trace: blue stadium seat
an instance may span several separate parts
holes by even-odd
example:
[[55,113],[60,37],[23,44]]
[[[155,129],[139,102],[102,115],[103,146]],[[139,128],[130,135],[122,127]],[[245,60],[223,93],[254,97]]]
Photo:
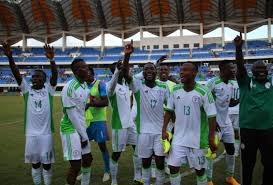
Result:
[[139,53],[141,55],[148,54],[151,52],[147,50],[140,50],[139,48],[135,48],[134,50],[134,54],[138,55]]
[[170,50],[152,50],[152,54],[160,54],[164,55],[169,54]]
[[115,62],[118,61],[118,60],[123,58],[123,57],[119,55],[117,56],[104,56],[102,59],[102,61],[111,61]]
[[27,57],[25,60],[25,62],[46,62],[49,60],[44,56],[29,56],[31,57]]
[[78,58],[81,58],[87,62],[90,61],[97,61],[99,59],[98,56],[81,56]]
[[80,48],[79,51],[81,54],[82,55],[100,55],[100,51],[94,48]]
[[212,54],[208,53],[193,53],[192,56],[192,58],[214,58],[214,56]]
[[113,48],[105,49],[104,54],[107,55],[120,55],[124,48],[122,47],[117,47]]
[[132,55],[130,58],[130,60],[148,60],[148,55]]
[[152,55],[150,56],[150,60],[157,60],[162,56],[164,56],[162,55],[164,54],[160,55],[156,54],[158,55]]
[[188,59],[189,58],[189,54],[173,54],[171,58],[174,59]]

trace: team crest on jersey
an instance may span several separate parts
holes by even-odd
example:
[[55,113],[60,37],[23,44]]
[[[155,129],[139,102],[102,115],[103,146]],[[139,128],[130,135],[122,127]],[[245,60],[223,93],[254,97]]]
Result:
[[179,95],[175,98],[178,100],[180,100],[181,99]]
[[266,82],[265,84],[265,88],[269,89],[271,85],[269,82]]
[[192,98],[192,102],[195,103],[199,103],[200,99],[201,98],[197,96],[193,96]]
[[145,93],[148,93],[148,90],[145,90]]

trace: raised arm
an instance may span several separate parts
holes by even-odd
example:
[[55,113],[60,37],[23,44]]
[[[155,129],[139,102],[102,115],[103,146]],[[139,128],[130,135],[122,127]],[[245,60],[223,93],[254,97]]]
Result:
[[51,66],[51,74],[52,74],[50,79],[50,83],[52,86],[56,86],[57,85],[58,73],[56,64],[54,58],[55,54],[54,49],[53,47],[49,47],[51,46],[47,44],[44,47],[45,52],[45,56],[49,59]]
[[9,63],[9,65],[11,69],[12,73],[16,80],[18,85],[20,86],[22,82],[22,77],[19,71],[19,69],[15,63],[12,55],[12,51],[9,44],[5,43],[1,44],[3,45],[3,50],[4,54],[8,57]]
[[124,73],[124,77],[125,79],[129,84],[132,80],[132,76],[128,73],[130,73],[129,64],[130,57],[133,52],[134,48],[133,47],[133,41],[131,41],[131,43],[126,45],[124,49],[124,58],[123,63]]
[[240,31],[240,36],[236,36],[235,40],[234,38],[234,42],[236,49],[236,58],[237,72],[236,76],[237,80],[240,80],[246,77],[247,75],[247,71],[244,65],[244,60],[242,50],[242,46],[243,44],[242,35]]
[[116,68],[114,73],[110,81],[108,82],[107,86],[106,90],[107,88],[107,94],[108,96],[112,96],[114,94],[116,86],[118,81],[119,75],[121,71],[123,68],[122,64],[123,63],[119,62],[116,64]]
[[161,56],[158,60],[157,60],[155,65],[157,66],[155,67],[159,67],[162,62],[167,59],[168,56],[166,55]]

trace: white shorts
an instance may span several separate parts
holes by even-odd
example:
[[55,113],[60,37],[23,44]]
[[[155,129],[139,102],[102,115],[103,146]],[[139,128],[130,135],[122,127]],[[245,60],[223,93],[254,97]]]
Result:
[[112,148],[113,152],[120,152],[125,151],[126,145],[137,145],[137,134],[134,130],[134,128],[130,127],[129,128],[119,129],[112,129]]
[[31,136],[26,136],[25,151],[25,163],[31,163],[36,164],[34,163],[50,164],[55,162],[55,157],[53,143],[53,137],[50,133],[49,135]]
[[232,123],[233,127],[235,130],[239,130],[239,114],[230,114],[229,116]]
[[150,158],[153,154],[153,153],[157,156],[165,156],[162,145],[161,140],[161,134],[153,134],[147,133],[143,133],[138,136],[138,156],[141,158]]
[[220,127],[221,131],[220,134],[218,131],[217,133],[218,135],[220,140],[221,140],[225,143],[235,143],[235,139],[234,130],[232,126],[227,126],[223,127]]
[[84,148],[81,147],[81,142],[79,134],[76,131],[75,133],[67,134],[61,133],[61,137],[63,150],[64,160],[68,161],[69,160],[78,160],[82,159],[82,155],[86,154],[91,153],[91,149],[89,141],[88,140],[88,145]]
[[183,146],[176,145],[172,145],[170,151],[168,158],[168,162],[167,160],[168,165],[172,166],[179,167],[184,164],[187,164],[191,167],[189,168],[193,168],[197,170],[200,170],[207,167],[204,150],[200,149],[196,149]]

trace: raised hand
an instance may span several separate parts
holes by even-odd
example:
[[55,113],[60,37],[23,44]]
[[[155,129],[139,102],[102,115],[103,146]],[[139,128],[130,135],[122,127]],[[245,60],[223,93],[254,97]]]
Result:
[[238,35],[235,37],[234,42],[234,43],[236,47],[240,47],[241,48],[243,44],[244,41],[243,41],[242,37],[242,33],[240,31],[240,36]]
[[168,56],[166,55],[161,56],[158,60],[160,62],[162,62],[167,59]]
[[164,55],[160,57],[156,62],[156,66],[159,66],[163,61],[167,59],[168,56],[166,55]]
[[129,55],[133,53],[134,49],[133,45],[133,41],[131,39],[131,43],[126,45],[124,49],[124,53],[125,55]]
[[7,43],[2,43],[3,48],[2,48],[4,53],[7,57],[11,57],[12,55],[12,51],[10,45]]
[[45,44],[44,48],[45,52],[45,55],[48,59],[52,60],[53,59],[55,55],[54,49],[52,46],[51,48],[49,44]]
[[116,63],[116,67],[119,71],[122,70],[123,70],[123,65],[122,60],[119,60],[117,64]]

